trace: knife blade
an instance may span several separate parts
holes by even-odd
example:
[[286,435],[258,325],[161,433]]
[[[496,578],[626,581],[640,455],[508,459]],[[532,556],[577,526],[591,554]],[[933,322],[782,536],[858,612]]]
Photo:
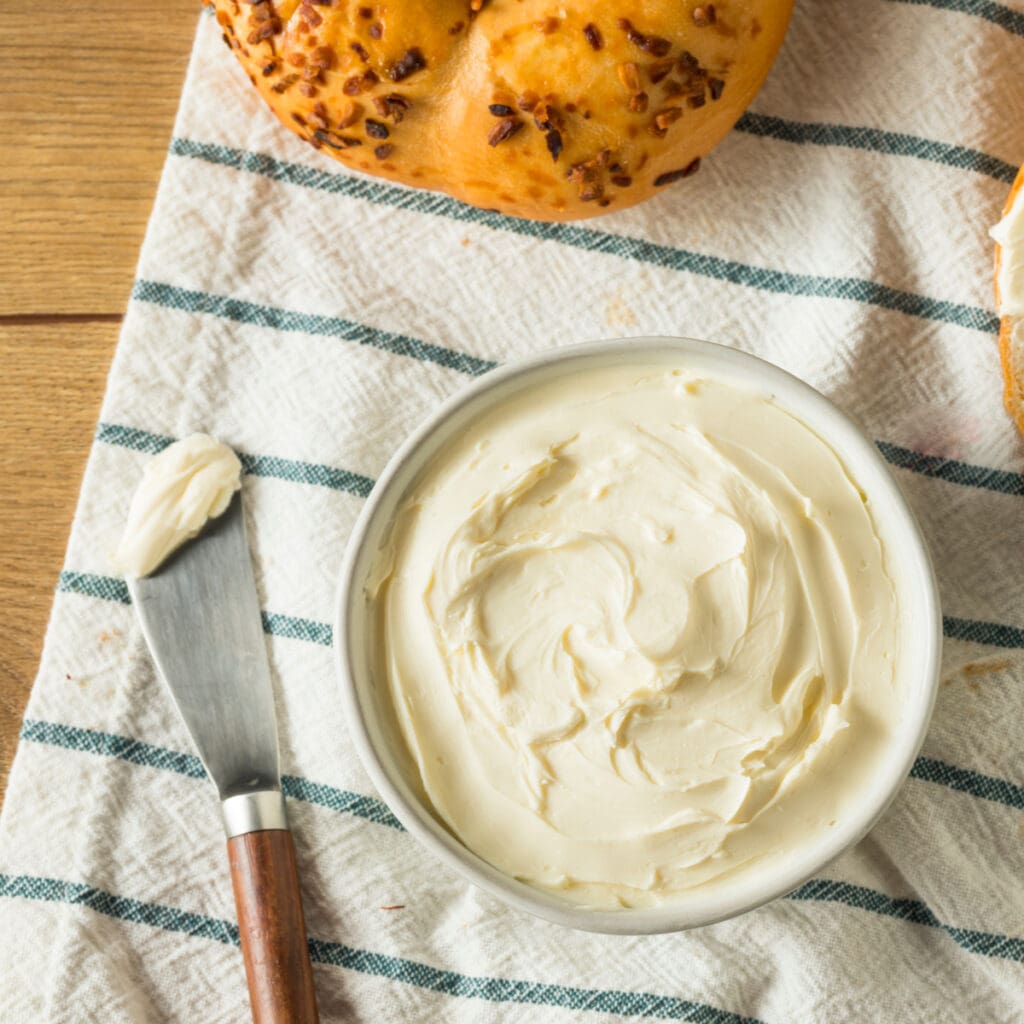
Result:
[[129,591],[149,650],[222,801],[237,795],[280,788],[278,743],[273,691],[239,491],[224,514],[207,525],[202,534],[182,548],[150,576],[128,579]]

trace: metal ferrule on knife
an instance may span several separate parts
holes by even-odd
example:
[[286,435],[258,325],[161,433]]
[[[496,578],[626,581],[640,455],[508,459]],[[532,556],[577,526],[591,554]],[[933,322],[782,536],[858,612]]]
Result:
[[253,832],[272,830],[288,830],[284,796],[280,790],[271,789],[239,794],[224,799],[221,804],[222,817],[227,839]]

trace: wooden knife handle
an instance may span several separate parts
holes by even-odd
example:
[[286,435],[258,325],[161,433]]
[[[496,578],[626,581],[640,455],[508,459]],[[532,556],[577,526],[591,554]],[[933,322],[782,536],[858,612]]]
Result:
[[257,1024],[318,1024],[319,1020],[310,961],[292,836],[290,831],[277,829],[243,834],[228,839],[228,851],[253,1020]]

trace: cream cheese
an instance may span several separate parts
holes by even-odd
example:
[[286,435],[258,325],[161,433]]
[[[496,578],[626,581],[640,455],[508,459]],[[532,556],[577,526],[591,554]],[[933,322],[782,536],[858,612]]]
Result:
[[219,516],[226,510],[233,494],[240,489],[241,465],[235,453],[228,447],[206,435],[197,433],[174,443],[154,457],[147,465],[132,501],[123,535],[115,557],[118,568],[126,576],[143,577],[155,571],[165,559],[187,541],[197,535],[209,519]]
[[867,501],[829,445],[767,397],[657,366],[594,370],[557,380],[507,400],[470,428],[430,464],[400,507],[370,582],[379,646],[376,656],[423,788],[438,815],[464,844],[507,874],[595,908],[654,905],[724,881],[820,839],[859,800],[898,723],[902,702],[893,676],[900,614]]
[[1001,251],[997,285],[999,296],[999,316],[1024,317],[1024,189],[1019,189],[1008,212],[990,232],[991,237],[999,244]]

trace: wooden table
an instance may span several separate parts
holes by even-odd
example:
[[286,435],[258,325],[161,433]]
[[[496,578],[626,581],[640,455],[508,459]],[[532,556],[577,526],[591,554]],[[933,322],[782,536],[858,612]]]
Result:
[[0,0],[5,30],[0,38],[0,62],[6,71],[0,106],[0,355],[4,369],[0,377],[0,604],[0,794],[5,786],[23,710],[37,667],[50,605],[120,323],[169,138],[199,9],[198,0],[163,0],[159,7],[122,0],[109,0],[103,5],[72,0],[56,5],[29,5]]

